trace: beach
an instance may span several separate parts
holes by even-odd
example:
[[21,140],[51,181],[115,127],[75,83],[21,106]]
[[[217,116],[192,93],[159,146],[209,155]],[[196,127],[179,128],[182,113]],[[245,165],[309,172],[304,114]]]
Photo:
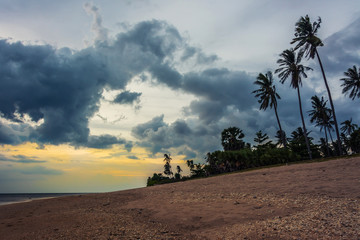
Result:
[[349,158],[260,169],[176,183],[109,193],[89,194],[61,197],[0,206],[0,239],[203,239],[360,239],[360,157]]

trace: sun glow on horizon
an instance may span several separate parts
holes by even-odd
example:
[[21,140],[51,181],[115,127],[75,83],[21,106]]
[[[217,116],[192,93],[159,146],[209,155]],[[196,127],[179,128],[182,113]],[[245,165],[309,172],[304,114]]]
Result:
[[[37,144],[28,142],[23,144],[15,146],[7,145],[0,146],[2,152],[0,162],[2,178],[12,182],[1,181],[0,185],[4,192],[38,192],[40,188],[43,192],[100,192],[113,191],[146,186],[146,179],[155,172],[158,173],[163,171],[163,154],[158,154],[154,156],[149,156],[147,150],[139,147],[134,147],[130,153],[119,145],[109,149],[77,148],[66,144],[58,145],[46,145],[41,149]],[[174,156],[172,164],[175,172],[176,165],[180,165],[182,169],[186,172],[185,161],[181,160],[185,156]]]

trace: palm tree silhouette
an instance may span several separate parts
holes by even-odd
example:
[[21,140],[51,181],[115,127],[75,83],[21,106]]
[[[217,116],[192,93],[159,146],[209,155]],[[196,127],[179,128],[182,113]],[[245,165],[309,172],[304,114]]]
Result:
[[320,126],[320,130],[321,132],[323,128],[324,129],[325,135],[325,144],[327,149],[327,153],[330,157],[330,153],[328,145],[328,141],[327,130],[329,133],[331,137],[330,129],[331,131],[333,129],[332,124],[334,124],[334,122],[332,119],[332,114],[331,109],[327,108],[326,105],[327,101],[324,101],[324,100],[323,96],[321,99],[317,96],[316,95],[311,98],[312,107],[313,109],[309,111],[308,110],[310,118],[311,117],[310,121],[311,123],[315,122],[316,124],[314,125],[319,126]]
[[301,17],[295,25],[295,37],[291,42],[291,44],[297,43],[295,50],[302,48],[301,52],[302,51],[306,52],[306,57],[314,59],[316,54],[320,66],[324,81],[328,94],[328,96],[333,115],[334,122],[338,143],[339,154],[342,155],[341,143],[335,111],[329,86],[328,85],[325,73],[322,63],[321,59],[317,50],[317,47],[320,47],[324,45],[321,39],[317,36],[317,32],[320,27],[321,21],[320,16],[317,21],[311,23],[310,19],[308,15],[304,16],[306,17]]
[[346,120],[340,124],[344,126],[341,127],[341,130],[343,133],[348,135],[348,136],[352,135],[350,134],[355,131],[358,127],[358,125],[357,124],[353,124],[352,122],[352,117],[350,120]]
[[279,127],[281,135],[281,140],[282,144],[286,147],[286,143],[285,134],[283,130],[282,129],[277,111],[277,99],[282,99],[276,91],[276,87],[273,83],[273,75],[271,71],[268,71],[265,75],[261,73],[258,75],[257,79],[254,83],[254,84],[259,86],[259,89],[256,90],[251,93],[257,94],[254,96],[260,99],[257,100],[260,104],[260,110],[266,110],[270,105],[270,108],[274,108],[275,113]]
[[346,93],[350,92],[349,97],[353,99],[354,101],[355,97],[360,98],[360,67],[358,72],[357,69],[355,65],[354,64],[353,68],[350,68],[346,71],[348,72],[344,72],[345,78],[339,79],[344,82],[343,83],[341,86],[343,87],[342,93],[348,94]]
[[174,175],[173,174],[173,172],[172,172],[170,163],[172,159],[170,156],[170,154],[164,154],[164,159],[165,163],[164,168],[164,174],[170,176]]
[[307,78],[306,70],[313,70],[309,67],[305,66],[301,64],[300,65],[304,51],[301,51],[296,55],[293,49],[288,49],[283,51],[280,55],[281,58],[277,61],[280,67],[274,72],[279,74],[278,75],[282,84],[290,77],[291,77],[290,87],[297,89],[299,107],[303,128],[304,135],[308,153],[311,160],[312,156],[310,148],[309,141],[307,136],[307,132],[303,115],[302,108],[300,92],[300,87],[302,84],[302,77]]

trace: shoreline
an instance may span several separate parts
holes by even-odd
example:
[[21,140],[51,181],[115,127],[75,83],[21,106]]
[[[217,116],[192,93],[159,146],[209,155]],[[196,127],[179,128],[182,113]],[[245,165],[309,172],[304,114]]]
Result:
[[320,162],[297,164],[222,175],[209,178],[193,179],[195,180],[113,192],[69,196],[9,205],[0,206],[0,235],[7,239],[209,239],[318,239],[360,239],[360,157],[354,157]]
[[0,193],[0,206],[4,206],[12,204],[29,202],[37,200],[41,200],[55,198],[67,196],[79,195],[90,194],[88,193]]

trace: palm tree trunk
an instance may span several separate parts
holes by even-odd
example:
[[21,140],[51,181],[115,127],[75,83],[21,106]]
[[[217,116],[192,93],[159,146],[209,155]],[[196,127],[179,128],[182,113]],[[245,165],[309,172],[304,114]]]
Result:
[[329,100],[333,114],[334,123],[337,137],[337,142],[339,151],[339,155],[342,155],[341,142],[338,126],[337,120],[336,118],[335,109],[333,103],[331,94],[327,81],[323,67],[320,57],[316,48],[315,47],[315,52],[317,56],[320,66],[324,81],[328,94]]
[[334,143],[331,133],[329,127],[328,129],[329,135],[332,142],[333,143]]
[[297,87],[298,97],[299,105],[301,118],[303,126],[304,136],[307,148],[308,153],[309,155],[309,159],[312,160],[312,154],[310,149],[309,140],[308,142],[307,132],[305,124],[303,115],[302,108],[300,93],[299,86]]
[[286,145],[286,140],[284,135],[282,129],[278,115],[277,111],[277,107],[275,106],[274,108],[276,116],[280,131],[281,136],[281,140],[284,145],[285,148],[287,144]]
[[328,157],[330,157],[330,153],[329,149],[328,142],[327,130],[326,129],[328,128],[325,127],[325,134],[326,146]]

